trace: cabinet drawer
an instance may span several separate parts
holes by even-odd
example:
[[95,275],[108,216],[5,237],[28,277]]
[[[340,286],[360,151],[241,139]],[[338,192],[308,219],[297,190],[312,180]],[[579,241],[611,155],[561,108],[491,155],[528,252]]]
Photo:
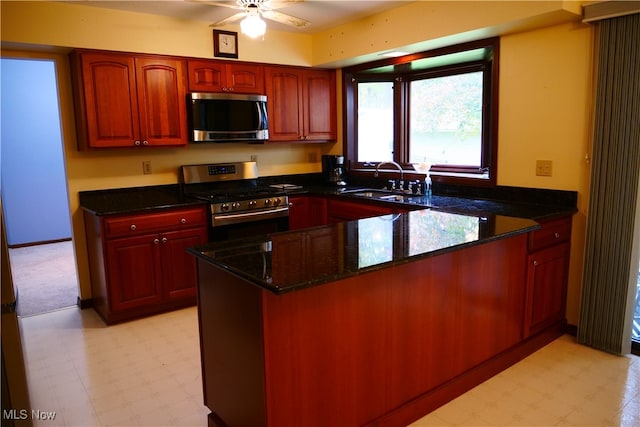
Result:
[[108,218],[104,220],[105,237],[110,238],[143,234],[158,232],[163,232],[203,226],[207,224],[205,207],[199,207],[197,208],[185,209],[168,211],[149,214],[131,215]]
[[529,238],[529,251],[534,251],[553,245],[569,241],[571,234],[571,217],[557,219],[548,221],[540,222],[541,229],[530,233]]

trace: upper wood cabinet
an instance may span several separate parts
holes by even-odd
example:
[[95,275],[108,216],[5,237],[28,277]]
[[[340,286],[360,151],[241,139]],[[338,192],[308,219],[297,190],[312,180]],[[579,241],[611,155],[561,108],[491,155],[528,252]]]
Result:
[[337,139],[336,110],[336,96],[335,71],[290,67],[265,66],[265,79],[269,119],[269,140],[273,142],[320,142],[333,141]]
[[263,65],[212,60],[188,60],[188,83],[189,91],[194,92],[227,92],[257,94],[264,94],[265,90],[263,69]]
[[173,146],[186,145],[188,141],[185,100],[186,94],[186,61],[177,58],[147,55],[134,55],[119,53],[88,51],[76,51],[71,54],[72,76],[79,148],[100,148],[150,146]]

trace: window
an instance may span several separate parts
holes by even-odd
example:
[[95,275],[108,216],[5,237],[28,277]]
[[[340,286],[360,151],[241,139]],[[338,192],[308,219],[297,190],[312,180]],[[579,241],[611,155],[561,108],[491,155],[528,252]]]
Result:
[[394,161],[402,165],[405,171],[413,171],[416,164],[428,164],[438,181],[457,182],[480,185],[496,185],[497,124],[497,70],[499,39],[495,38],[387,60],[351,67],[344,70],[345,86],[345,156],[354,171],[366,171],[382,161]]

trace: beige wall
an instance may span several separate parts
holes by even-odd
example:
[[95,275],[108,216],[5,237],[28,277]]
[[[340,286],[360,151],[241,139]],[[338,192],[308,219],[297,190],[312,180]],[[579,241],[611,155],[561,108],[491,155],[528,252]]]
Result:
[[[574,219],[568,310],[569,323],[577,325],[586,214],[589,165],[585,160],[590,148],[592,27],[576,23],[576,2],[474,2],[473,9],[465,2],[458,2],[445,8],[441,2],[422,2],[313,36],[305,36],[269,31],[263,42],[239,37],[240,60],[297,65],[339,64],[353,62],[350,58],[363,58],[389,48],[412,45],[424,46],[504,32],[501,45],[498,181],[500,185],[579,191],[579,212]],[[164,149],[118,150],[103,152],[78,152],[75,148],[75,131],[68,65],[64,54],[24,53],[45,47],[80,47],[212,58],[211,30],[206,23],[177,21],[173,19],[59,3],[2,1],[1,6],[2,56],[48,56],[57,59],[68,185],[82,298],[91,298],[82,219],[78,204],[78,192],[84,190],[176,183],[179,164],[247,160],[254,154],[258,155],[261,176],[320,171],[320,154],[341,151],[341,144],[293,145],[263,145],[227,144]],[[535,177],[535,159],[553,160],[553,177]],[[151,160],[153,175],[142,175],[142,160]],[[417,22],[406,16],[419,14]],[[9,46],[20,51],[7,51]]]

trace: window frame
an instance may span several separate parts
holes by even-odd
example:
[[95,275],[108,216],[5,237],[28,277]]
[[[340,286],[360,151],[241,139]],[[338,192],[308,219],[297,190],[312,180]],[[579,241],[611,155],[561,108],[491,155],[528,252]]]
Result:
[[[497,181],[498,125],[499,37],[494,37],[399,57],[380,60],[350,67],[343,69],[343,152],[351,175],[369,175],[375,167],[375,163],[356,162],[358,149],[357,144],[357,84],[361,82],[371,82],[382,81],[393,82],[398,89],[394,88],[394,160],[402,165],[406,175],[417,174],[412,165],[408,163],[410,142],[408,138],[409,132],[409,86],[411,81],[427,78],[458,74],[462,72],[484,69],[483,112],[481,160],[481,167],[460,165],[431,165],[432,179],[437,182],[487,187],[495,186]],[[420,60],[458,54],[484,48],[484,57],[479,60],[457,61],[435,67],[412,71],[410,66]]]

